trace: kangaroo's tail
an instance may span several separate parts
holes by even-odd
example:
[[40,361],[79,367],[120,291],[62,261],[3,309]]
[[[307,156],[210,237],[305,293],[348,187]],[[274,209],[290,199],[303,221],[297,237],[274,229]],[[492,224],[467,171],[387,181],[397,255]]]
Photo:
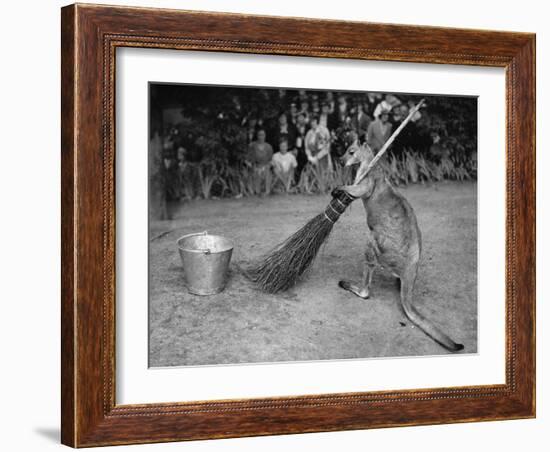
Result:
[[401,279],[401,303],[404,311],[409,320],[435,341],[450,351],[456,352],[464,349],[464,345],[454,341],[431,322],[416,310],[412,304],[412,294],[416,271],[410,273]]

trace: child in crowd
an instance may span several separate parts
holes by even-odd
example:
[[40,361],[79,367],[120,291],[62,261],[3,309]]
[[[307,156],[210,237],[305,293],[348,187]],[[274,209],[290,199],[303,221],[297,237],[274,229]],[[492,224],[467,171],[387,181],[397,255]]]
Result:
[[273,154],[272,161],[274,171],[276,176],[281,180],[285,187],[286,191],[288,191],[294,177],[294,172],[297,166],[297,161],[293,153],[288,152],[288,138],[285,136],[281,136],[279,142],[279,151]]

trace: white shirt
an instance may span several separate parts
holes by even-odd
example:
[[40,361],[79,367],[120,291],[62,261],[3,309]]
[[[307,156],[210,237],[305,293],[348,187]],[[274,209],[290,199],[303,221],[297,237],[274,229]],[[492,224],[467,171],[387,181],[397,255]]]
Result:
[[272,161],[275,167],[285,173],[297,167],[297,162],[295,156],[291,153],[287,151],[284,155],[280,152],[276,152],[272,157]]

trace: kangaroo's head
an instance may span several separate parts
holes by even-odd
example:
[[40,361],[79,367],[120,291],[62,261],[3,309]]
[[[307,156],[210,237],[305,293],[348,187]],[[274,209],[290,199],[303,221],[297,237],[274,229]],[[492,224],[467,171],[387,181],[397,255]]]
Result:
[[358,197],[369,197],[372,193],[378,180],[381,178],[377,168],[373,168],[367,177],[363,177],[371,161],[374,157],[374,153],[368,144],[366,143],[361,144],[356,134],[351,133],[351,142],[341,159],[345,166],[350,166],[359,165],[356,172],[354,186],[355,184],[354,192],[353,194]]
[[361,144],[356,134],[353,131],[350,135],[350,143],[347,148],[345,154],[341,158],[341,159],[345,166],[352,166],[358,164],[365,166],[374,158],[374,154],[371,148],[365,143]]

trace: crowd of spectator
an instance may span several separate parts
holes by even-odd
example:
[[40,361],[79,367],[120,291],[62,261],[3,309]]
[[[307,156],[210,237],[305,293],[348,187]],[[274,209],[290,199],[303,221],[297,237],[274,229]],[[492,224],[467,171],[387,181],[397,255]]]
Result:
[[[363,93],[334,93],[329,91],[279,90],[274,98],[268,97],[274,93],[265,93],[265,103],[269,108],[258,105],[245,111],[238,96],[234,96],[229,104],[219,109],[217,127],[222,128],[229,124],[236,125],[242,131],[243,141],[240,145],[239,160],[252,167],[260,175],[275,175],[288,187],[299,182],[303,169],[310,165],[324,171],[332,171],[338,159],[345,151],[349,132],[353,131],[362,142],[367,142],[376,154],[395,129],[405,118],[417,100],[414,96],[387,94],[373,92]],[[167,133],[164,143],[169,158],[165,159],[169,179],[182,178],[178,173],[178,167],[200,164],[203,155],[196,132],[175,127],[174,134]],[[397,154],[405,149],[419,150],[430,146],[434,141],[421,133],[418,124],[424,113],[418,111],[392,145],[392,151]],[[196,174],[189,169],[183,177],[198,178]],[[169,182],[170,187],[178,184]],[[270,90],[257,90],[264,93]]]
[[[263,118],[252,115],[243,122],[247,128],[248,148],[246,160],[262,171],[271,166],[276,174],[285,180],[297,180],[306,165],[313,165],[330,171],[334,164],[333,160],[342,154],[345,147],[345,138],[350,131],[354,131],[362,142],[366,141],[376,154],[381,148],[397,125],[409,114],[409,108],[415,105],[413,100],[403,101],[393,94],[369,93],[349,95],[341,94],[335,97],[332,92],[314,92],[309,94],[304,91],[299,91],[298,95],[290,100],[287,106],[278,113],[276,124],[269,126]],[[406,148],[417,148],[421,139],[415,124],[422,116],[422,112],[417,112],[394,146],[394,150],[399,151]]]

